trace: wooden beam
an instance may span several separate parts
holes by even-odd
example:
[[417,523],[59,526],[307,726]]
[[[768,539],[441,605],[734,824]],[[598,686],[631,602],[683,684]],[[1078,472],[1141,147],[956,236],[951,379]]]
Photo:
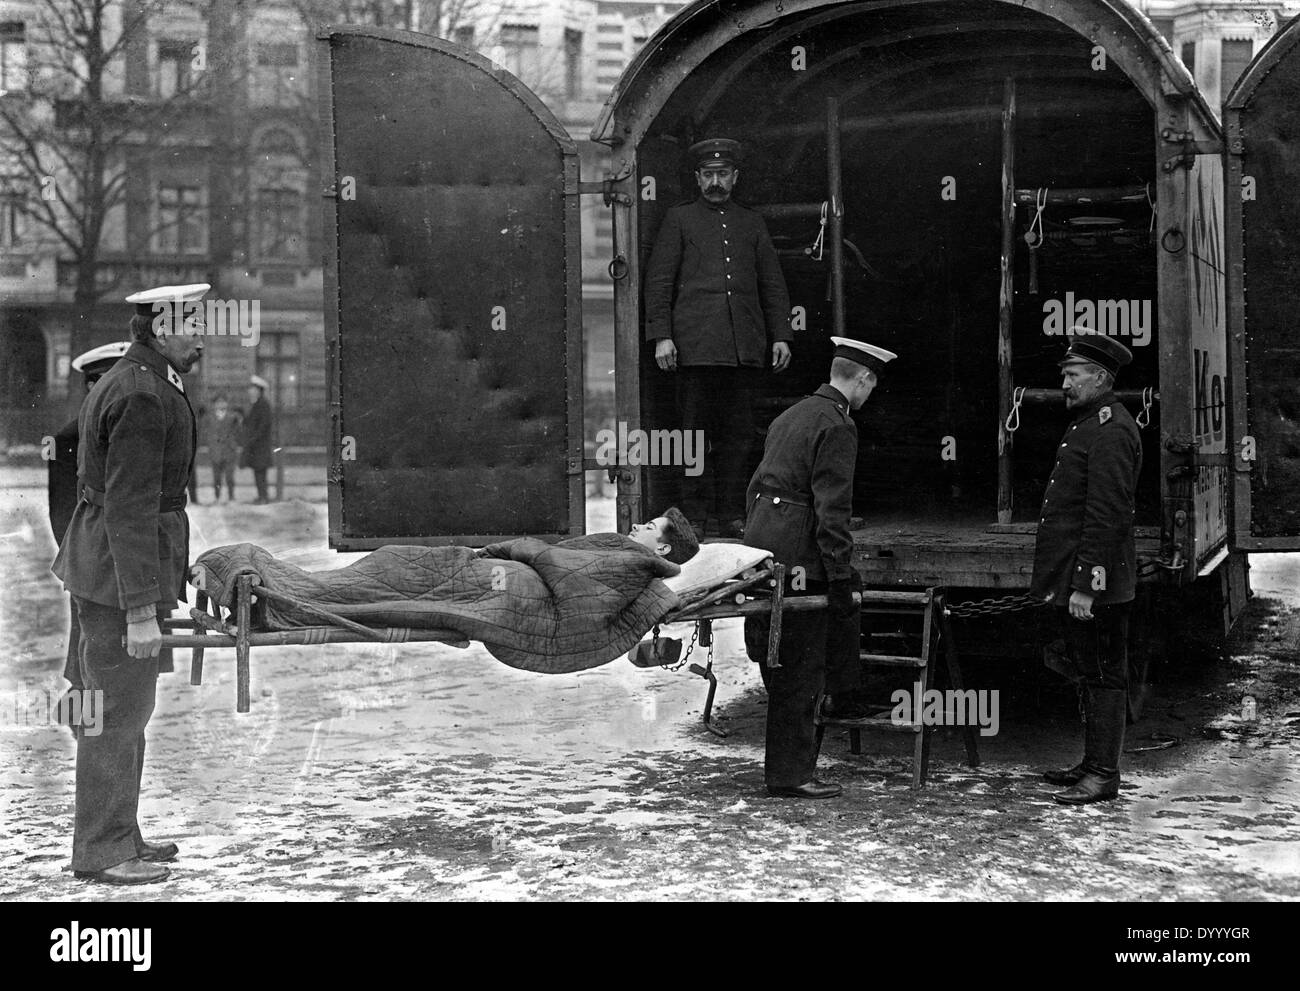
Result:
[[839,102],[835,96],[827,96],[826,101],[826,126],[828,193],[830,204],[828,212],[829,223],[831,296],[833,335],[845,336],[843,260],[843,247],[844,207],[842,191]]
[[997,523],[1011,523],[1013,510],[1013,468],[1011,459],[1012,437],[1005,424],[1012,405],[1012,334],[1014,295],[1015,189],[1015,168],[1016,83],[1014,77],[1007,77],[1004,82],[1001,117],[1002,127],[1002,214],[999,313],[997,357],[998,373],[998,410],[997,439],[998,463]]

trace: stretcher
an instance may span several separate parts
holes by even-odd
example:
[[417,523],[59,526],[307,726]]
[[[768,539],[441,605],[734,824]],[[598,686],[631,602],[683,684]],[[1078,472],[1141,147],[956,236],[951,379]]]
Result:
[[[191,648],[191,685],[202,685],[206,650],[233,647],[236,665],[236,706],[238,713],[250,712],[251,649],[266,646],[312,646],[340,643],[441,643],[463,649],[470,643],[460,631],[366,626],[263,585],[256,574],[243,574],[237,578],[234,609],[222,610],[203,588],[196,588],[196,604],[185,618],[165,619],[162,646]],[[702,545],[699,559],[687,563],[680,576],[664,580],[677,595],[680,604],[662,617],[654,628],[651,644],[657,643],[661,626],[695,623],[693,643],[711,649],[713,620],[762,616],[769,618],[766,657],[768,668],[778,668],[784,614],[828,608],[827,595],[786,596],[785,567],[764,551],[735,543],[720,542]],[[864,663],[915,668],[927,688],[933,672],[932,655],[941,640],[945,644],[949,681],[960,690],[961,678],[942,590],[932,588],[923,592],[876,590],[854,593],[855,602],[876,612],[924,611],[921,657],[863,653]],[[928,759],[928,727],[895,724],[880,716],[857,719],[819,718],[819,734],[829,725],[848,728],[853,753],[860,753],[860,731],[865,728],[902,729],[916,733],[912,786],[923,787]],[[252,622],[253,602],[259,596],[318,614],[322,625],[283,630],[258,630]],[[717,684],[710,650],[706,664],[691,663],[689,669],[709,682],[702,720],[709,731],[721,736],[728,735],[711,720]],[[972,733],[966,732],[966,749],[972,767],[979,762]],[[677,659],[677,654],[666,654],[641,666],[671,666]]]

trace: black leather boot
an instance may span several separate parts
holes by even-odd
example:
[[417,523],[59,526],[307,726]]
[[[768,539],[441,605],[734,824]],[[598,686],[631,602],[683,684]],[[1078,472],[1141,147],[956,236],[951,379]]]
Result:
[[1064,786],[1073,785],[1083,778],[1086,772],[1082,760],[1079,763],[1067,769],[1051,770],[1043,772],[1042,778],[1050,783]]
[[1080,805],[1113,799],[1118,796],[1120,780],[1119,765],[1127,713],[1127,693],[1123,690],[1096,688],[1089,687],[1085,736],[1084,774],[1072,787],[1052,797],[1062,804]]

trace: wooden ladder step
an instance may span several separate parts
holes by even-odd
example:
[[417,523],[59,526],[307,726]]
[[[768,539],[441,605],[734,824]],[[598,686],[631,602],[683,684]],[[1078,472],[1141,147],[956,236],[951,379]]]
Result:
[[821,717],[820,721],[823,726],[853,729],[881,729],[894,731],[918,733],[924,728],[922,724],[910,722],[894,722],[889,715],[874,715],[866,717],[855,718]]
[[859,658],[863,663],[875,666],[888,667],[897,667],[922,668],[927,667],[927,660],[922,657],[861,652]]

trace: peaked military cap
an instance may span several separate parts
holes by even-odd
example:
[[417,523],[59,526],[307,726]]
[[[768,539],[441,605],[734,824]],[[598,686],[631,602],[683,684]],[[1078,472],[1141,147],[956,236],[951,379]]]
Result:
[[1116,375],[1120,369],[1132,361],[1132,353],[1127,347],[1109,336],[1094,333],[1084,328],[1072,328],[1072,333],[1080,335],[1074,337],[1061,361],[1057,364],[1061,367],[1080,362],[1088,362],[1099,366]]
[[79,355],[71,361],[72,370],[86,374],[101,374],[106,371],[122,357],[130,346],[130,342],[114,342],[93,348]]
[[831,336],[831,341],[835,345],[833,356],[839,358],[846,358],[871,369],[879,375],[883,373],[886,363],[896,358],[898,354],[867,343],[844,337]]
[[691,159],[700,167],[713,164],[728,164],[734,166],[739,164],[741,157],[741,146],[739,142],[726,138],[712,138],[697,142],[691,146],[688,152]]

